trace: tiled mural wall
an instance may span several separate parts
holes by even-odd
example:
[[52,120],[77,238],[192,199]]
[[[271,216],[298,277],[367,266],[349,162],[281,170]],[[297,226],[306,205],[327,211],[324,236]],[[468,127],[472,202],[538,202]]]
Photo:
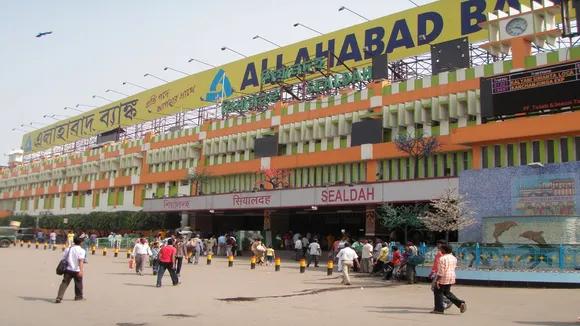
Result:
[[580,205],[580,162],[550,164],[537,168],[527,166],[461,171],[459,179],[459,191],[470,203],[471,208],[475,211],[476,224],[460,232],[458,239],[462,242],[499,243],[532,243],[536,244],[565,243],[577,243],[580,238],[580,226],[578,220]]

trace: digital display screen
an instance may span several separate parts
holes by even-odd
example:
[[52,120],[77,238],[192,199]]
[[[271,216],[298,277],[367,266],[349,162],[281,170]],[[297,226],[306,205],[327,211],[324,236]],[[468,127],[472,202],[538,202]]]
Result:
[[358,146],[365,144],[375,144],[383,142],[383,133],[382,120],[376,119],[370,119],[366,120],[363,120],[352,124],[351,141],[351,147]]
[[548,67],[530,70],[503,75],[483,78],[481,80],[481,104],[482,118],[506,116],[522,113],[527,113],[544,110],[560,109],[568,107],[575,108],[580,108],[580,61]]

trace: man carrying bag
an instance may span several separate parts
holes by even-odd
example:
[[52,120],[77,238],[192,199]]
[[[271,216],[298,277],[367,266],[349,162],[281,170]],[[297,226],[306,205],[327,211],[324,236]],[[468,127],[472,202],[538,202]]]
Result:
[[66,249],[63,258],[59,263],[56,270],[57,275],[63,275],[63,280],[59,287],[58,293],[55,302],[59,303],[61,302],[70,282],[74,279],[75,287],[75,301],[83,300],[83,273],[84,261],[86,257],[86,252],[80,245],[82,244],[82,240],[75,237],[73,240],[74,245]]

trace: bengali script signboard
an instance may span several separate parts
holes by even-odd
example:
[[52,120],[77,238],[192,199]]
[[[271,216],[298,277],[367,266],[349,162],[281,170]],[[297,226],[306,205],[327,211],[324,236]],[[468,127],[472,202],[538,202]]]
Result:
[[[488,33],[478,25],[485,21],[488,13],[500,9],[506,10],[508,5],[516,8],[523,4],[529,7],[531,2],[538,3],[538,0],[440,0],[323,35],[203,71],[131,96],[114,103],[95,109],[23,135],[22,148],[26,154],[69,143],[121,127],[125,127],[156,119],[163,115],[174,114],[183,109],[194,109],[207,106],[207,101],[229,100],[237,98],[244,94],[256,94],[278,88],[277,84],[263,83],[262,76],[264,71],[278,71],[282,67],[295,65],[313,58],[328,57],[328,67],[336,74],[344,74],[351,67],[367,67],[371,65],[372,57],[385,53],[389,54],[389,60],[397,60],[429,52],[429,45],[465,37],[474,42],[485,40]],[[299,83],[299,79],[289,74],[285,84]],[[311,89],[321,90],[330,80],[323,84],[312,84]],[[362,51],[365,47],[370,50],[366,53]],[[560,0],[553,0],[556,5]]]
[[440,193],[447,187],[457,188],[457,178],[442,178],[436,179],[412,181],[376,183],[365,185],[320,187],[254,192],[249,192],[215,195],[158,199],[147,199],[144,203],[144,210],[150,212],[173,211],[234,210],[255,209],[288,208],[297,207],[324,206],[341,206],[371,204],[386,202],[428,201],[436,194]]

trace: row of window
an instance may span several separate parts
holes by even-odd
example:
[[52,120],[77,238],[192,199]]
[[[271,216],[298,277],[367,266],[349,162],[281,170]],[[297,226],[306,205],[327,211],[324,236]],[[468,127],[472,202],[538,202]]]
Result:
[[563,137],[565,138],[531,141],[481,147],[481,164],[482,168],[487,168],[525,165],[536,162],[543,163],[556,163],[576,161],[580,161],[580,137]]

